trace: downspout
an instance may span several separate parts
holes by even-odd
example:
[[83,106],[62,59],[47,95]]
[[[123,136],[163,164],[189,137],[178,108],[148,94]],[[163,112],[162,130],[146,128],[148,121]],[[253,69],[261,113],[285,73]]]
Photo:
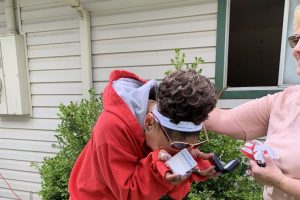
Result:
[[15,34],[17,33],[16,24],[14,9],[14,1],[12,0],[5,0],[5,14],[6,20],[7,34]]
[[83,97],[89,99],[90,96],[89,91],[93,86],[92,79],[92,60],[91,45],[91,41],[90,20],[90,16],[89,12],[85,10],[83,6],[81,5],[79,0],[66,0],[67,3],[73,8],[75,8],[80,17],[80,40],[81,56],[82,78],[82,91]]

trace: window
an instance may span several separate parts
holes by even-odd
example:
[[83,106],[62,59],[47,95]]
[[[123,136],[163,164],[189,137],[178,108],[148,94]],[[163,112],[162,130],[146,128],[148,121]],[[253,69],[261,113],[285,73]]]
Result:
[[241,99],[246,98],[254,98],[259,97],[282,90],[286,85],[300,83],[300,79],[296,74],[296,65],[292,57],[287,41],[287,36],[292,35],[293,15],[294,9],[299,0],[224,0],[218,0],[218,7],[217,52],[216,69],[216,85],[219,91],[224,90],[221,98]]

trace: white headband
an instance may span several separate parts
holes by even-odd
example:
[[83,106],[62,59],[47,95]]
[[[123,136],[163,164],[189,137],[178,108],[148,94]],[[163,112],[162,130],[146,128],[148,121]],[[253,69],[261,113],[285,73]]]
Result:
[[192,122],[186,121],[181,121],[177,124],[171,122],[170,119],[162,115],[157,109],[157,105],[155,105],[152,110],[152,112],[158,119],[162,126],[167,127],[167,128],[179,131],[187,132],[191,132],[200,131],[202,128],[202,123],[198,125],[196,125]]

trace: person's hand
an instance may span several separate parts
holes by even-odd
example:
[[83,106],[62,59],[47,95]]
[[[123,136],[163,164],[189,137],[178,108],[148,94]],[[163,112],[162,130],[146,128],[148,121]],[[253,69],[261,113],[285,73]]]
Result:
[[220,175],[221,174],[220,172],[216,172],[215,169],[215,167],[213,166],[210,167],[204,170],[201,170],[197,167],[193,168],[192,172],[193,171],[195,173],[208,178],[208,179],[216,177]]
[[190,154],[196,159],[198,158],[202,159],[207,160],[214,156],[214,153],[204,153],[202,152],[198,149],[189,149]]
[[[183,182],[188,179],[192,172],[191,171],[182,176],[178,174],[174,174],[170,172],[167,172],[165,176],[165,180],[170,183],[174,185],[177,185]],[[158,156],[158,160],[163,161],[168,161],[172,157],[166,150],[162,149],[159,152]]]
[[170,183],[174,185],[177,185],[187,180],[190,176],[192,172],[190,171],[188,172],[183,176],[182,176],[178,174],[172,174],[171,172],[167,172],[165,176],[165,180]]
[[264,185],[271,185],[277,187],[278,187],[285,176],[282,172],[276,165],[269,155],[265,154],[264,153],[264,157],[266,165],[265,167],[260,167],[255,161],[251,160],[250,161],[250,169],[256,181]]
[[166,151],[167,150],[161,149],[158,154],[158,160],[163,161],[167,161],[173,157]]
[[[195,172],[200,175],[209,178],[213,178],[218,176],[222,173],[215,171],[215,166],[212,166],[204,170],[202,170],[200,171],[198,167],[195,167],[193,170],[193,172]],[[207,160],[214,156],[214,153],[204,153],[202,152],[198,149],[191,149],[189,150],[191,154],[195,159],[199,158],[205,160]]]

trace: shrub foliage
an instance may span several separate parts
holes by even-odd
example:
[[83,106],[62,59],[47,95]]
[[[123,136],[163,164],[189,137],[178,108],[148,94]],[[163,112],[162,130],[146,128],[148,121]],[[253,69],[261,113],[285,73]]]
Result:
[[57,148],[59,152],[53,157],[45,157],[40,167],[36,162],[34,165],[38,169],[42,179],[42,188],[39,193],[43,200],[68,200],[69,198],[68,190],[67,186],[70,173],[76,159],[84,147],[90,137],[95,121],[96,122],[97,118],[102,110],[102,102],[101,98],[97,98],[93,90],[89,91],[91,95],[90,99],[84,99],[77,103],[72,102],[68,105],[59,105],[59,116],[61,120],[56,131],[56,137],[58,141],[56,144],[53,144],[53,148]]
[[216,178],[211,179],[205,182],[194,183],[192,186],[191,191],[187,199],[192,200],[262,200],[262,186],[257,184],[252,177],[245,173],[244,157],[240,151],[240,149],[244,143],[243,141],[238,141],[229,137],[210,132],[209,135],[210,141],[199,149],[204,152],[213,152],[220,157],[220,159],[226,163],[232,160],[237,158],[241,160],[242,164],[236,169],[232,172],[224,174]]

